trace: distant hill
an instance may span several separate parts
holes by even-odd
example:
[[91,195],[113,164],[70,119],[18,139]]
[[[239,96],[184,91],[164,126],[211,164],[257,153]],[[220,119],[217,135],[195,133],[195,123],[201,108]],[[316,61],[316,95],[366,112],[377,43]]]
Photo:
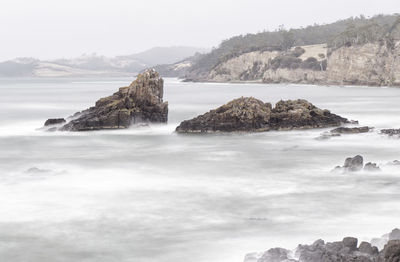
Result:
[[200,53],[204,53],[209,50],[202,48],[176,46],[178,47],[156,47],[140,53],[114,57],[107,57],[95,54],[85,54],[76,58],[68,59],[40,60],[32,58],[18,58],[8,61],[0,62],[0,77],[58,77],[113,76],[120,76],[131,75],[139,72],[147,68],[162,64],[172,64],[194,55]]
[[133,59],[139,61],[144,64],[152,66],[164,64],[172,64],[194,55],[194,54],[199,53],[206,53],[210,51],[210,49],[190,47],[180,46],[174,47],[155,47],[140,53],[135,54],[127,56],[121,56],[121,58],[128,58]]

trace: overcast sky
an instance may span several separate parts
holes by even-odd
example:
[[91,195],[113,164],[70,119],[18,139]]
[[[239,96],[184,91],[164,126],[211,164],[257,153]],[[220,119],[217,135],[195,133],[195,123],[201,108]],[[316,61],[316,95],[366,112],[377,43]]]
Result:
[[110,56],[135,53],[156,46],[188,46],[209,47],[216,46],[223,40],[235,35],[258,32],[264,30],[274,30],[282,23],[288,28],[309,25],[315,23],[327,23],[352,16],[365,15],[400,13],[400,0],[206,0],[15,0],[0,0],[0,60],[25,56],[45,59],[61,57],[75,57],[85,53],[96,53]]

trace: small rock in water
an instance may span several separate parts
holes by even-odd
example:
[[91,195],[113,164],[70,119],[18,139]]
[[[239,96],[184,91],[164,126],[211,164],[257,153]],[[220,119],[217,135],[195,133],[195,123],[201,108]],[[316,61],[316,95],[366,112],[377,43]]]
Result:
[[369,162],[364,166],[364,170],[367,171],[373,171],[371,172],[381,171],[381,169],[376,165],[378,164],[374,163]]
[[400,129],[382,129],[380,133],[383,134],[390,136],[400,136]]
[[359,155],[358,155],[354,157],[350,157],[346,159],[343,167],[344,167],[346,171],[354,172],[356,171],[360,171],[363,167],[363,157]]
[[347,127],[341,127],[334,129],[330,131],[333,134],[354,134],[365,133],[369,132],[373,128],[366,126],[362,126],[364,127],[355,127],[351,128]]
[[66,123],[66,120],[63,118],[53,118],[55,119],[50,119],[46,120],[45,124],[44,125],[44,126],[57,125],[61,124]]
[[400,161],[399,160],[395,160],[393,161],[388,163],[388,165],[397,165],[395,166],[400,165]]

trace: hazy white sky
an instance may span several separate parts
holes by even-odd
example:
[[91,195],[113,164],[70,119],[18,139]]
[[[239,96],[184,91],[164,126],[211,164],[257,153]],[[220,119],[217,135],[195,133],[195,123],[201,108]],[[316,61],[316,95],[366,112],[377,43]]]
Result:
[[362,14],[368,16],[381,13],[400,13],[400,0],[0,0],[0,60],[23,56],[43,58],[74,57],[82,54],[95,52],[109,56],[134,53],[156,46],[166,46],[183,45],[203,47],[217,46],[223,40],[235,35],[258,32],[264,29],[273,30],[282,24],[289,28],[309,25],[315,23],[328,23],[339,19]]

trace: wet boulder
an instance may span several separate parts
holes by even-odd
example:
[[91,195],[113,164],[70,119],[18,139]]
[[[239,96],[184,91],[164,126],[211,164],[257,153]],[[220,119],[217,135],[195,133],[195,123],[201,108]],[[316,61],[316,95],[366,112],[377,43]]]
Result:
[[363,167],[363,157],[359,155],[358,155],[354,157],[350,157],[346,159],[343,168],[344,166],[345,171],[353,172],[358,171],[360,171]]

